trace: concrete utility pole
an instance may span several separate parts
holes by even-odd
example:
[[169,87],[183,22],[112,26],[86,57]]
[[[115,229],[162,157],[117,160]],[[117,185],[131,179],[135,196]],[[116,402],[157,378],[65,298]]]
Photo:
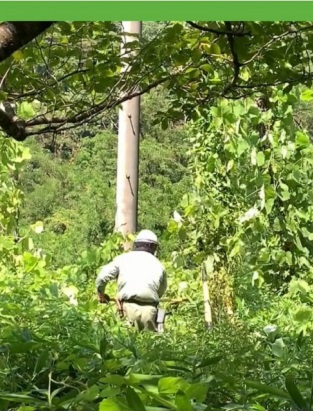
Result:
[[[136,97],[123,103],[119,112],[118,135],[117,183],[116,190],[116,208],[115,229],[124,235],[138,231],[137,230],[138,202],[138,182],[139,160],[139,138],[140,132],[139,128],[140,118],[140,97]],[[142,22],[123,21],[123,32],[127,33],[122,40],[121,51],[125,55],[125,49],[124,44],[134,40],[133,35],[141,36]],[[124,67],[122,71],[127,71],[128,67]]]

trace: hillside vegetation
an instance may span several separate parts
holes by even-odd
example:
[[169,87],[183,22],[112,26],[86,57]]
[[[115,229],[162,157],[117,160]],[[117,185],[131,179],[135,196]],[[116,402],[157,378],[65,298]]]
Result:
[[[52,256],[54,267],[60,267],[75,262],[82,252],[92,246],[99,246],[114,231],[116,166],[117,156],[117,133],[109,129],[102,132],[96,132],[91,129],[89,133],[93,136],[79,137],[75,134],[58,137],[54,143],[51,138],[46,140],[30,139],[26,144],[32,152],[32,159],[19,177],[19,182],[25,193],[25,198],[20,214],[20,225],[25,227],[37,220],[44,222],[45,230],[36,243]],[[186,128],[178,125],[163,131],[160,126],[151,127],[151,123],[157,112],[156,107],[164,102],[164,96],[159,93],[154,93],[143,101],[140,173],[139,228],[150,227],[161,237],[173,212],[190,186],[190,175],[187,168],[188,162],[186,153],[188,149]],[[162,244],[162,254],[167,253],[175,247],[164,240]]]

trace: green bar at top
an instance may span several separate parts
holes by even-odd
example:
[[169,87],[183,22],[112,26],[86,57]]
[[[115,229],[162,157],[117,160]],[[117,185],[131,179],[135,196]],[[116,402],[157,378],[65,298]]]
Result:
[[290,20],[306,20],[313,19],[313,2],[303,1],[220,1],[146,1],[31,1],[14,1],[0,1],[0,7],[2,20],[16,21],[21,20],[25,21],[44,20],[52,21],[65,20],[87,21],[132,20],[148,21],[165,20],[199,20],[203,21],[220,20],[265,20],[269,21]]

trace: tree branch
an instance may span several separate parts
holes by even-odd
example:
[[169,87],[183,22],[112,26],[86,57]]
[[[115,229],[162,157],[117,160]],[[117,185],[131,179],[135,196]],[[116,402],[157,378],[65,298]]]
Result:
[[313,25],[309,25],[309,26],[304,27],[297,30],[289,30],[278,35],[274,36],[266,43],[248,60],[243,63],[243,67],[251,63],[252,62],[261,55],[261,53],[265,50],[271,45],[277,41],[289,35],[296,35],[306,31],[309,31],[313,29]]
[[9,103],[2,103],[0,110],[0,125],[3,130],[8,136],[12,137],[18,141],[22,141],[26,139],[25,121],[18,119],[11,111],[11,107],[8,107]]
[[234,35],[229,33],[232,33],[231,27],[231,23],[227,21],[225,21],[225,25],[228,30],[227,38],[229,43],[231,53],[233,62],[234,74],[233,79],[231,83],[232,84],[225,89],[227,89],[231,87],[236,87],[240,72],[240,68],[242,65],[239,61],[238,53],[237,53],[235,45],[235,40]]
[[218,30],[207,27],[205,27],[191,21],[186,21],[186,23],[190,25],[190,26],[199,30],[209,32],[218,36],[227,35],[232,35],[238,37],[251,36],[251,33],[249,32],[235,32],[230,29],[230,31],[226,26],[227,30],[226,31],[222,30]]
[[27,97],[32,97],[37,96],[44,92],[47,88],[51,88],[55,86],[68,78],[77,74],[81,74],[86,73],[90,70],[88,69],[78,69],[66,74],[59,78],[56,78],[55,81],[38,90],[35,90],[23,93],[18,93],[8,92],[8,95],[16,100],[21,99]]
[[[106,99],[87,110],[76,114],[71,117],[56,117],[48,118],[44,116],[41,116],[25,122],[11,116],[3,110],[0,110],[0,126],[8,136],[12,137],[18,141],[23,141],[30,136],[60,131],[67,124],[73,124],[72,128],[84,124],[103,112],[114,108],[118,106],[122,103],[133,98],[147,93],[151,90],[164,83],[169,78],[167,77],[157,81],[138,91],[131,93],[129,93],[118,99],[108,102]],[[33,129],[33,127],[42,126],[46,126],[39,129]]]
[[55,23],[53,22],[6,22],[0,24],[0,63],[9,57],[16,51],[31,41]]

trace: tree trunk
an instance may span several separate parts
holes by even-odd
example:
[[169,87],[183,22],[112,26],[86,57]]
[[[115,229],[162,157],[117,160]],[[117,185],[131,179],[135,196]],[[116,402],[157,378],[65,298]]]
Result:
[[0,63],[6,59],[11,56],[14,52],[22,47],[31,41],[51,26],[55,22],[7,22],[0,24]]

